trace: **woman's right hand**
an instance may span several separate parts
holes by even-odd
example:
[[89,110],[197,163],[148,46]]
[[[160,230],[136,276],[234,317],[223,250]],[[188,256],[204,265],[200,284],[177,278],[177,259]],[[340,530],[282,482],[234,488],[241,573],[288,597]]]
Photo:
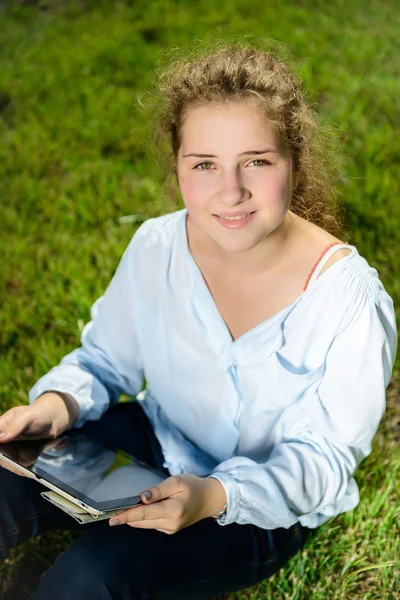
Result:
[[[55,392],[46,392],[35,400],[31,405],[18,406],[10,409],[0,416],[0,444],[6,444],[15,440],[55,439],[75,423],[79,415],[79,406],[72,396]],[[14,466],[0,459],[0,466],[5,468],[19,475],[25,475],[20,471]],[[24,457],[20,464],[32,464],[32,456]]]
[[0,443],[7,443],[17,439],[54,439],[59,436],[67,429],[75,423],[79,415],[79,406],[72,396],[56,392],[46,392],[29,405],[18,406],[10,409],[0,416]]

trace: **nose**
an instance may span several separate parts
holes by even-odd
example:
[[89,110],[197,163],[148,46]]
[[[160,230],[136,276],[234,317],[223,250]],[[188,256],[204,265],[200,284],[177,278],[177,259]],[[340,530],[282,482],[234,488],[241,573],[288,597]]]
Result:
[[218,194],[221,205],[229,206],[233,206],[245,200],[249,197],[249,191],[245,188],[241,174],[238,170],[224,172],[221,176],[220,184]]

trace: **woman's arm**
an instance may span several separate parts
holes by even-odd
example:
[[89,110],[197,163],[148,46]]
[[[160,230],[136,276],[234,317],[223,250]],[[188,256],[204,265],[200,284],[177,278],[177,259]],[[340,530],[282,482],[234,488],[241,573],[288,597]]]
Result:
[[79,409],[79,415],[74,424],[78,428],[87,420],[98,420],[111,404],[116,403],[121,393],[134,396],[142,389],[143,379],[142,359],[135,329],[134,303],[137,292],[132,283],[132,263],[137,244],[137,231],[125,252],[111,281],[103,296],[94,303],[91,309],[91,321],[84,327],[81,338],[81,346],[64,357],[59,364],[38,380],[29,393],[29,402],[33,403],[45,392],[50,391],[68,395],[73,398]]
[[284,439],[277,445],[266,463],[259,464],[245,457],[235,457],[221,463],[210,476],[219,479],[225,489],[228,501],[228,513],[218,522],[223,525],[235,522],[241,524],[252,523],[266,529],[289,527],[298,520],[304,525],[315,527],[328,519],[357,505],[358,491],[353,475],[359,464],[371,451],[371,444],[385,409],[385,391],[390,382],[397,349],[397,328],[392,299],[384,290],[378,290],[333,342],[327,356],[325,373],[313,400],[308,405],[296,410],[285,425],[286,431]]
[[52,408],[54,413],[54,432],[56,438],[67,429],[73,427],[79,417],[79,406],[75,399],[70,394],[48,391],[37,398],[36,403],[46,407]]

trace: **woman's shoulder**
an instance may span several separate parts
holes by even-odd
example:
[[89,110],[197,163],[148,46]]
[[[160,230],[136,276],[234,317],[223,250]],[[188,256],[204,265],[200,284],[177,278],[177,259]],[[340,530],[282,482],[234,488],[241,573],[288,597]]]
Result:
[[[324,253],[328,249],[333,245],[346,243],[323,229],[317,225],[295,214],[290,211],[298,241],[297,246],[303,259],[305,270],[311,266],[317,264]],[[328,270],[331,266],[352,253],[352,249],[340,248],[333,252],[324,265],[318,276],[319,277]]]
[[[331,254],[316,278],[317,280],[321,278],[326,285],[318,285],[319,294],[313,295],[313,299],[323,298],[323,304],[328,303],[331,311],[342,310],[345,306],[345,311],[351,313],[350,306],[356,311],[366,304],[372,306],[384,302],[393,303],[392,299],[386,290],[377,269],[366,260],[358,251],[356,246],[349,244],[349,248],[340,248]],[[327,248],[333,245],[346,243],[314,224],[295,215],[299,229],[302,233],[303,243],[299,246],[307,249],[310,253],[298,254],[306,257],[304,267],[314,266],[318,265]],[[322,275],[341,260],[341,268],[337,267],[326,279]]]
[[133,236],[131,241],[135,240],[134,244],[141,243],[145,243],[148,248],[155,245],[158,245],[159,243],[168,244],[173,241],[182,216],[183,210],[179,210],[177,211],[146,219],[139,227]]
[[163,214],[158,216],[152,217],[147,218],[141,225],[138,230],[149,230],[149,229],[158,231],[162,230],[167,227],[176,227],[180,219],[183,215],[184,209],[183,209],[172,212]]

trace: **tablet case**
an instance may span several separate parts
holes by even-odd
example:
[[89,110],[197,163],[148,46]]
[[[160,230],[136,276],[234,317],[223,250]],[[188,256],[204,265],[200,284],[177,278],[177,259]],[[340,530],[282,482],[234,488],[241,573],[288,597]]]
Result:
[[85,510],[85,508],[78,506],[54,491],[41,492],[41,496],[68,514],[81,524],[85,524],[111,518],[111,517],[124,511],[126,508],[115,509],[107,511],[97,516],[91,514]]

